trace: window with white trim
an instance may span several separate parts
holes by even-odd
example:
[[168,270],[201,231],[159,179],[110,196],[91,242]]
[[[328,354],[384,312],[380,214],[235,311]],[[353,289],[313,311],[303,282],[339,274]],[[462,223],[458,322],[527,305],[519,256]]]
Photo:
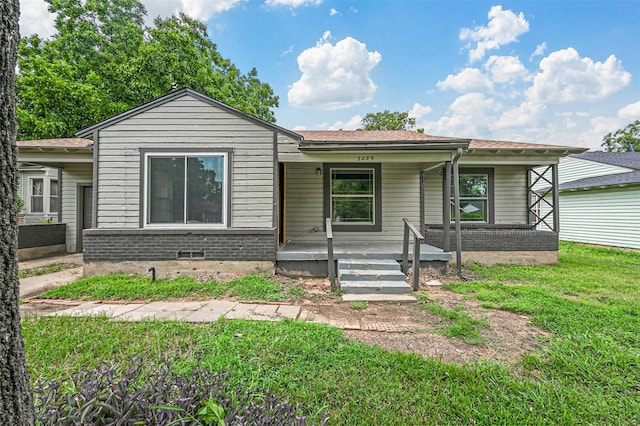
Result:
[[380,165],[376,164],[365,166],[346,164],[325,164],[325,217],[331,217],[334,230],[339,231],[381,231],[381,208]]
[[30,211],[32,213],[44,213],[44,178],[31,178]]
[[146,153],[145,161],[145,225],[226,226],[227,220],[227,211],[228,157],[227,153],[195,153],[191,154],[159,153]]
[[[461,221],[472,222],[481,222],[488,223],[490,219],[489,216],[489,174],[479,173],[470,174],[462,173],[459,176],[460,206],[460,217]],[[454,195],[453,181],[451,191],[452,196],[451,201],[453,206],[454,199]],[[455,221],[455,212],[452,208],[451,219]]]
[[49,213],[59,213],[59,193],[58,180],[50,180],[49,197]]

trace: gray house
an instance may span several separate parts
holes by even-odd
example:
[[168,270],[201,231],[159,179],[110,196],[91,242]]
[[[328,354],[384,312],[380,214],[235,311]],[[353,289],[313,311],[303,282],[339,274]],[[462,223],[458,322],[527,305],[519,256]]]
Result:
[[571,155],[562,159],[559,168],[559,185],[560,239],[570,241],[628,248],[640,249],[640,153],[632,152],[606,152],[598,151]]
[[[184,88],[78,132],[78,139],[49,143],[19,143],[21,161],[61,166],[63,197],[62,220],[67,224],[68,250],[84,252],[85,274],[115,272],[144,274],[151,266],[161,275],[193,274],[205,275],[221,271],[277,270],[287,273],[322,275],[327,273],[327,231],[332,231],[336,257],[381,257],[400,260],[406,222],[425,237],[420,255],[422,262],[448,262],[460,241],[462,262],[551,263],[557,261],[558,232],[537,230],[540,219],[533,210],[536,192],[532,189],[539,179],[546,179],[557,196],[557,166],[561,156],[585,151],[575,147],[440,137],[407,131],[292,131],[260,120],[193,91]],[[545,173],[534,171],[543,166]]]

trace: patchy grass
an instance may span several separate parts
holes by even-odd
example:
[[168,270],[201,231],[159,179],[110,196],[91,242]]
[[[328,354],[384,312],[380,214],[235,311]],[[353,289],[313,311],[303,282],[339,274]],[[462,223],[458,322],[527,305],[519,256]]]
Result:
[[367,308],[368,307],[368,303],[365,301],[350,301],[349,304],[350,308],[356,310],[363,310]]
[[294,280],[287,280],[284,284],[267,277],[255,275],[248,275],[241,278],[225,282],[209,281],[202,282],[190,277],[183,277],[171,280],[165,280],[159,279],[154,282],[149,278],[125,275],[108,275],[82,278],[72,283],[47,291],[38,297],[46,299],[105,300],[122,300],[126,301],[139,300],[153,301],[186,298],[197,300],[224,297],[236,297],[241,300],[272,301],[291,301],[304,294],[303,289],[297,286]]
[[446,324],[439,328],[439,332],[446,336],[462,340],[468,344],[481,345],[486,342],[480,335],[479,329],[488,327],[488,321],[476,319],[463,312],[463,307],[460,306],[455,309],[448,309],[440,305],[434,304],[422,304],[423,308],[440,316]]
[[[101,318],[26,317],[23,322],[28,363],[33,379],[63,377],[74,371],[94,367],[104,359],[124,359],[134,354],[150,365],[156,365],[165,353],[180,360],[177,367],[188,371],[198,360],[214,371],[225,370],[232,371],[231,382],[255,389],[265,387],[304,406],[306,412],[319,414],[328,411],[331,425],[376,424],[422,425],[427,424],[495,424],[518,425],[561,424],[639,424],[640,418],[640,253],[562,244],[559,265],[530,267],[514,266],[474,267],[475,282],[450,284],[446,287],[491,306],[528,315],[533,323],[549,332],[549,341],[542,350],[525,355],[511,367],[485,362],[454,365],[413,355],[393,352],[346,339],[338,329],[317,324],[289,321],[275,323],[221,320],[213,324],[193,325],[177,322],[115,322]],[[435,308],[446,323],[466,322],[464,310]],[[260,293],[269,294],[268,290],[257,284]]]
[[39,267],[20,270],[18,275],[20,279],[43,275],[58,272],[69,269],[77,268],[83,266],[80,264],[64,262],[56,263]]

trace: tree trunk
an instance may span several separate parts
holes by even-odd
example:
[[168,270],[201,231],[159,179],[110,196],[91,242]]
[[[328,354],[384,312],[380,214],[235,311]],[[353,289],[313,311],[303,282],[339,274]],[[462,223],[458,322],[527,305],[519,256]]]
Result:
[[21,333],[20,314],[18,302],[19,294],[17,251],[17,206],[16,201],[18,178],[16,159],[16,142],[17,124],[15,110],[15,70],[19,37],[18,26],[19,0],[0,0],[0,254],[0,425],[34,425],[34,413],[31,386],[25,358],[24,343]]

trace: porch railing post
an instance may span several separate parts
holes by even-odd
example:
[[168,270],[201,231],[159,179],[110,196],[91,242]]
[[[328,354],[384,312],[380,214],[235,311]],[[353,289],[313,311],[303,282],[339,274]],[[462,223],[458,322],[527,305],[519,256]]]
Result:
[[414,238],[414,247],[413,270],[413,291],[419,291],[420,267],[420,250],[422,239],[416,235]]
[[408,259],[409,237],[409,227],[406,219],[403,219],[404,225],[403,243],[402,262],[402,272],[406,274],[408,271]]
[[402,271],[406,274],[408,271],[408,257],[409,235],[409,230],[413,235],[413,239],[414,249],[412,261],[413,263],[413,290],[416,291],[419,289],[420,272],[420,247],[425,238],[416,227],[409,223],[408,219],[403,218],[404,226],[403,246],[402,263]]
[[336,275],[334,258],[333,247],[333,236],[332,229],[331,218],[326,218],[327,249],[328,274],[332,291],[337,290],[336,281]]

